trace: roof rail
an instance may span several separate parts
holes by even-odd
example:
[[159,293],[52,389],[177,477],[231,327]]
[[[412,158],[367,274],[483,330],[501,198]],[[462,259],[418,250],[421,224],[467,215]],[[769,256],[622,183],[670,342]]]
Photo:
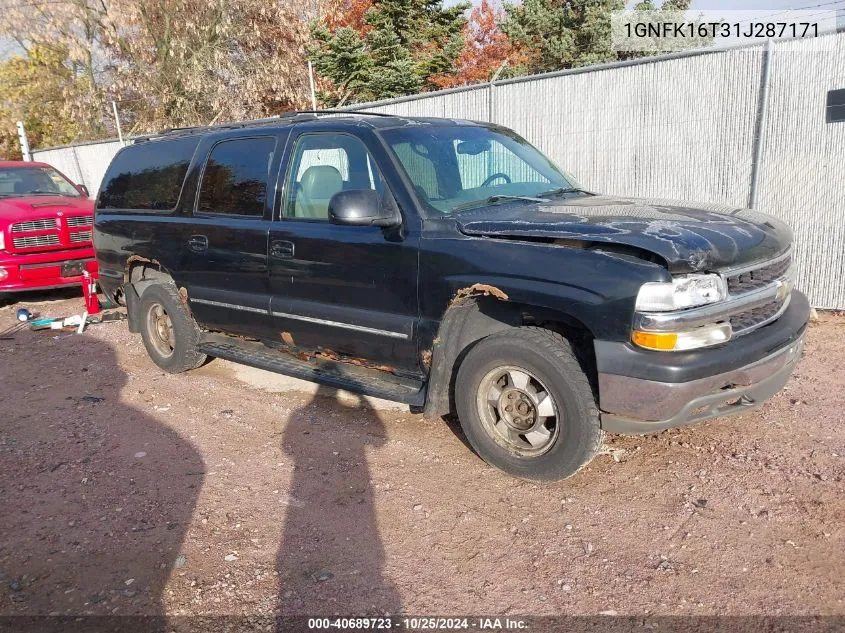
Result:
[[368,112],[348,110],[330,109],[325,109],[321,110],[301,110],[296,112],[295,114],[312,114],[316,115],[323,114],[334,114],[352,116],[362,115],[366,116],[389,117],[396,117],[399,115],[379,112]]
[[274,123],[294,121],[298,119],[305,120],[313,120],[324,114],[355,116],[362,115],[367,116],[390,117],[397,115],[373,112],[364,112],[329,109],[322,110],[299,110],[259,119],[237,122],[229,122],[212,125],[167,128],[157,133],[146,135],[136,138],[134,142],[143,142],[155,138],[175,136],[184,136],[218,130],[239,129],[255,126],[270,125]]

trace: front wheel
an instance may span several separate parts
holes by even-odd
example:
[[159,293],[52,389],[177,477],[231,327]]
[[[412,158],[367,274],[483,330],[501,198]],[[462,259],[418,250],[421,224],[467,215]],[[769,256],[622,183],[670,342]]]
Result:
[[592,459],[600,447],[602,439],[598,410],[590,384],[569,341],[557,333],[538,327],[521,327],[494,334],[478,342],[466,356],[459,369],[455,387],[455,398],[461,426],[471,445],[484,460],[510,474],[528,479],[557,480],[571,476]]
[[158,367],[170,373],[178,373],[199,367],[206,359],[206,355],[198,351],[197,347],[200,331],[187,309],[181,301],[174,283],[156,283],[147,287],[142,293],[137,310],[143,342],[150,357]]

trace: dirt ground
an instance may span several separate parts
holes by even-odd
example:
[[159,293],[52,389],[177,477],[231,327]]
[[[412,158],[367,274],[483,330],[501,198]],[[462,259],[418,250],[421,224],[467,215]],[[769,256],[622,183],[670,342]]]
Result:
[[123,322],[93,326],[83,335],[15,329],[14,311],[20,304],[49,317],[81,312],[82,302],[74,293],[52,293],[0,308],[0,614],[464,614],[823,614],[844,615],[845,491],[845,317],[824,313],[811,328],[804,358],[785,391],[754,413],[645,437],[608,436],[606,452],[569,481],[543,485],[517,480],[488,467],[467,448],[449,423],[321,390],[271,389],[272,378],[251,381],[227,362],[214,361],[188,374],[169,376],[156,368]]

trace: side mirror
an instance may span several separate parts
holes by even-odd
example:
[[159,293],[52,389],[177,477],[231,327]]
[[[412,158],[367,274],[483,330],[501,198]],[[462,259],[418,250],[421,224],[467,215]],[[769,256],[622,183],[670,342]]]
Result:
[[83,195],[87,197],[90,197],[89,191],[87,187],[83,184],[77,184],[76,187],[79,192]]
[[329,221],[334,224],[345,225],[358,225],[388,227],[399,224],[399,217],[393,205],[382,204],[378,193],[373,190],[351,190],[337,193],[330,199],[328,207]]

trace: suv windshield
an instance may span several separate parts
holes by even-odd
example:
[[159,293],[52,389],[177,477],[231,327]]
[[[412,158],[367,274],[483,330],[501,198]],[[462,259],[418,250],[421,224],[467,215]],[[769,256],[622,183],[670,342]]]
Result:
[[74,185],[54,169],[47,167],[14,167],[0,169],[0,198],[44,195],[77,197],[81,195]]
[[573,180],[567,177],[541,153],[518,135],[508,130],[470,125],[458,126],[421,125],[383,130],[382,135],[399,159],[420,198],[433,210],[442,214],[452,214],[493,203],[523,200],[537,203],[538,196],[559,194],[577,188]]

